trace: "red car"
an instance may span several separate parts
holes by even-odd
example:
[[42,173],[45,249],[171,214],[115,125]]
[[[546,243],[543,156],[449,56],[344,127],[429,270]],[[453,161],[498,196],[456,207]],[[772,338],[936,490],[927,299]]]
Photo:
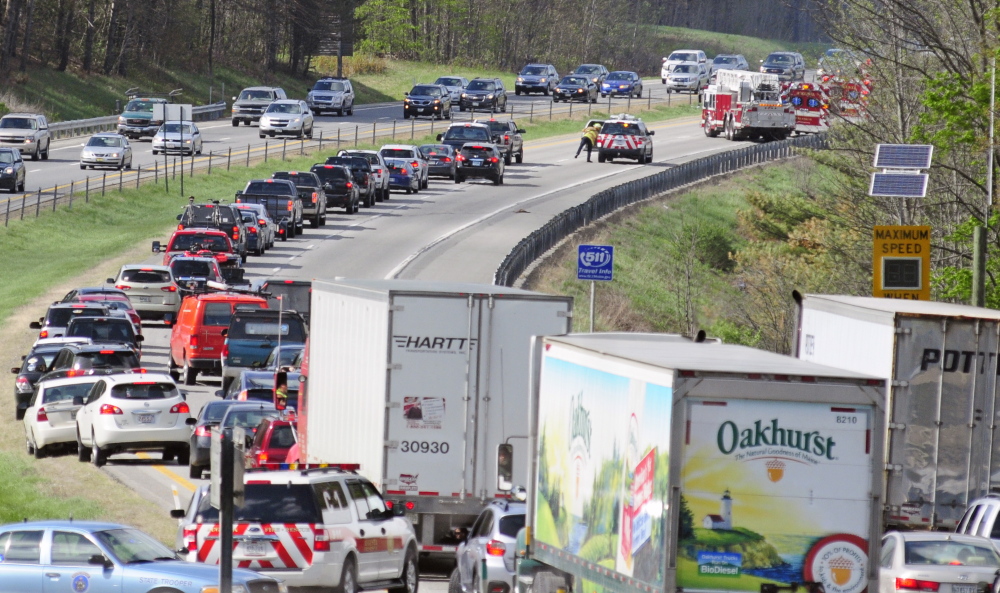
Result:
[[256,430],[252,445],[245,454],[247,466],[253,468],[260,467],[264,464],[284,463],[289,451],[297,442],[297,423],[286,419],[269,418],[262,421]]
[[175,230],[164,250],[159,241],[154,241],[152,245],[152,253],[164,253],[162,265],[169,265],[171,259],[180,255],[197,256],[209,256],[215,258],[221,267],[238,267],[241,263],[241,259],[228,235],[220,230],[200,228]]

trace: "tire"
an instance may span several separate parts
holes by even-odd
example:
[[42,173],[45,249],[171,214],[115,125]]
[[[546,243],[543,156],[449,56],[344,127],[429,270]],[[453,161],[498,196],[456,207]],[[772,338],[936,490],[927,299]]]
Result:
[[313,228],[318,228],[320,225],[320,218],[318,214],[317,215],[313,217],[310,221],[310,226]]
[[95,467],[100,468],[107,464],[107,453],[100,448],[96,443],[96,440],[92,434],[92,446],[91,461]]
[[86,170],[87,168],[87,166],[85,165],[80,165],[80,169],[82,170]]
[[549,89],[546,87],[543,91],[543,95],[545,96],[549,96]]
[[524,153],[523,146],[522,148],[516,156],[515,158],[515,162],[519,164],[523,162],[524,157]]
[[46,457],[47,453],[44,447],[39,447],[33,444],[32,447],[32,453],[35,459],[42,459]]
[[152,150],[152,153],[154,156],[159,154],[159,152],[155,150]]
[[306,135],[308,139],[313,139],[314,130],[314,126],[312,126],[312,128],[311,126],[307,135]]
[[417,564],[416,555],[412,548],[407,550],[404,560],[402,572],[400,576],[402,582],[402,586],[388,588],[388,593],[417,593],[419,586],[419,570]]
[[189,470],[189,477],[192,479],[201,479],[204,471],[203,467],[199,465],[190,465]]
[[184,363],[179,375],[183,378],[185,385],[191,386],[196,385],[196,381],[198,373],[197,369],[191,368],[188,364],[186,357]]
[[455,184],[459,184],[464,182],[464,176],[460,175],[461,174],[456,174],[455,177]]
[[409,119],[410,117],[409,113],[404,110],[403,118],[405,119]]
[[506,165],[510,165],[512,161],[512,157],[510,153],[508,151],[508,153],[504,155],[504,164]]
[[461,113],[462,112],[466,111],[466,109],[464,105],[460,105],[459,109]]
[[91,449],[87,447],[82,444],[82,440],[80,436],[79,431],[77,431],[77,450],[78,460],[81,462],[86,462],[90,461],[91,455]]
[[493,180],[494,185],[501,185],[503,182],[503,176],[501,175],[496,175]]
[[335,590],[338,593],[358,593],[357,575],[353,558],[344,561],[340,583]]
[[408,195],[413,193],[413,192],[412,188],[406,188],[405,192],[408,194]]
[[597,96],[595,95],[591,100],[590,102],[593,104],[596,104],[598,100]]
[[31,160],[36,161],[40,159],[40,152],[39,150],[35,150],[37,151],[31,156]]
[[347,114],[353,116],[353,110],[354,112],[353,106],[354,108],[353,102],[347,112]]
[[44,160],[49,160],[50,141],[48,144],[47,142],[46,148],[42,156],[43,161]]
[[507,105],[506,101],[504,101],[503,106],[500,111],[503,113],[506,113],[507,109]]
[[448,586],[447,593],[464,593],[462,589],[460,572],[458,567],[456,566],[451,573],[449,580]]
[[518,96],[522,95],[521,94],[521,91],[516,89],[515,91],[515,95]]
[[337,116],[339,117],[343,117],[345,113],[345,111],[343,108],[339,108],[338,110],[337,108]]
[[23,420],[23,418],[26,412],[26,409],[23,409],[19,407],[16,407],[15,412],[15,418],[18,422],[19,421]]
[[176,449],[176,454],[177,464],[181,466],[187,466],[190,462],[190,448],[189,444],[185,443],[181,443]]
[[23,180],[20,184],[18,190],[18,191],[23,193],[25,191],[26,181]]
[[262,139],[263,139],[267,136],[264,134],[259,134],[259,138]]
[[600,163],[604,163],[606,160],[606,156],[600,153],[598,155],[598,162]]
[[26,437],[25,436],[26,451],[28,455],[33,455],[35,451],[35,449],[31,441]]

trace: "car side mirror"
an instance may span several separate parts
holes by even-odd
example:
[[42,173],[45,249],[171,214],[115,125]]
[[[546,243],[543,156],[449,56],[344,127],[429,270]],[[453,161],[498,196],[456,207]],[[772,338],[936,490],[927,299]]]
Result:
[[136,342],[143,342],[144,340],[144,336],[142,335],[136,335],[134,338]]
[[171,509],[169,514],[171,518],[178,519],[183,519],[186,515],[186,511],[183,509]]
[[41,325],[40,322],[35,321],[29,323],[29,328],[32,329],[41,329]]
[[516,133],[521,134],[525,134],[526,132],[526,130],[524,129],[518,129],[517,128]]
[[765,61],[762,59],[758,61],[761,62],[759,63],[763,63]]
[[214,393],[215,396],[220,398],[224,398],[225,394],[225,392],[224,391],[220,389],[221,390],[216,390]]
[[228,328],[224,328],[226,329],[222,329],[220,333],[221,336],[227,336],[228,334]]
[[20,372],[20,367],[12,367],[11,369],[11,373],[14,374],[19,374]]
[[181,220],[183,215],[182,214],[178,214],[176,217],[177,220]]
[[238,99],[234,96],[233,98],[232,96],[232,100],[235,101]]
[[443,134],[437,134],[436,138],[439,142],[440,141],[443,139]]
[[84,396],[74,396],[72,401],[73,405],[81,406],[84,405]]
[[88,565],[102,566],[105,568],[110,568],[114,566],[110,559],[102,554],[96,554],[91,556],[88,560]]
[[115,279],[113,278],[108,278],[104,281],[108,284],[113,284],[115,283]]
[[655,135],[655,131],[653,130],[649,130],[648,133],[649,136]]
[[403,94],[406,98],[407,96],[408,98],[409,94],[408,92],[404,92]]

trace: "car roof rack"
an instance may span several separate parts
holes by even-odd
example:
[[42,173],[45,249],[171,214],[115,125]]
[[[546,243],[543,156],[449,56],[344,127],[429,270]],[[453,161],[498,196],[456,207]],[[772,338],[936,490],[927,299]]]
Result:
[[134,99],[138,97],[154,97],[172,99],[183,93],[183,89],[175,89],[166,93],[160,92],[144,92],[138,87],[134,87],[125,91],[125,94],[128,99]]

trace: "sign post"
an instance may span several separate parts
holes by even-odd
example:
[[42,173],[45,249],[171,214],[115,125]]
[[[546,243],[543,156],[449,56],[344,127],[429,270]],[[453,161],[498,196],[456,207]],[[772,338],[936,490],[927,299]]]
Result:
[[590,300],[589,330],[592,334],[594,330],[596,281],[613,281],[613,269],[614,247],[609,245],[580,245],[578,247],[578,269],[577,276],[578,280],[587,280],[591,281]]
[[879,298],[891,298],[915,300],[930,300],[930,242],[931,228],[927,226],[874,226],[873,271],[873,296]]
[[210,455],[211,482],[210,487],[210,505],[220,510],[219,540],[220,544],[220,591],[228,592],[232,589],[233,551],[233,527],[234,505],[242,505],[244,488],[243,473],[244,465],[243,454],[245,438],[245,430],[236,428],[232,437],[225,431],[216,427],[212,429]]

